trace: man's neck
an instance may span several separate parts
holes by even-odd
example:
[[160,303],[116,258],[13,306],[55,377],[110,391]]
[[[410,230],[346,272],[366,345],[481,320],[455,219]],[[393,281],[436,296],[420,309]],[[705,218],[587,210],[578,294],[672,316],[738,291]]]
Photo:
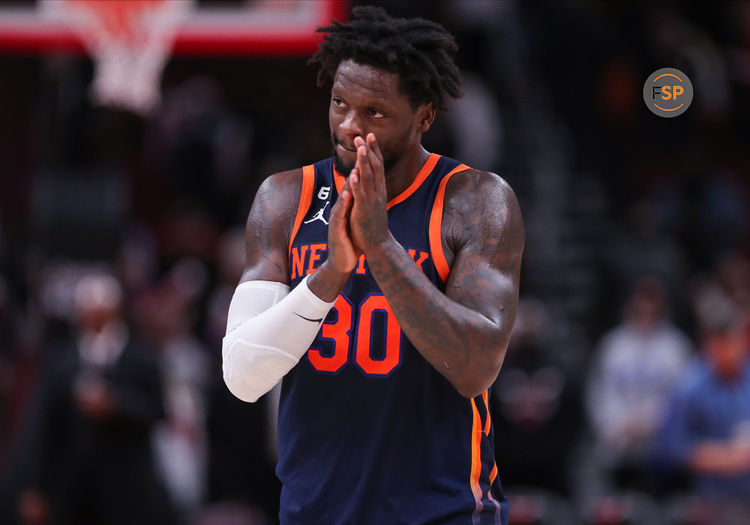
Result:
[[387,199],[389,202],[408,188],[413,181],[428,158],[430,154],[420,144],[414,151],[409,152],[401,157],[398,162],[385,173],[387,193]]

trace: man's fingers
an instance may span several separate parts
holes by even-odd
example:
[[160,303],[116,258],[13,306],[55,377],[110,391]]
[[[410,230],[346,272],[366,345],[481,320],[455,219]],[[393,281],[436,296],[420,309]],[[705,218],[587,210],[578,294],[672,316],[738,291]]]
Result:
[[353,193],[354,193],[356,186],[360,184],[359,171],[358,165],[359,164],[357,160],[357,165],[351,170],[349,177],[345,181],[344,187],[343,187],[342,191],[347,188]]
[[366,142],[360,137],[356,137],[354,141],[355,146],[357,149],[357,164],[360,170],[360,178],[361,184],[366,193],[372,193],[375,189],[373,171],[370,161],[370,157],[373,155],[367,146]]
[[353,197],[352,180],[352,176],[358,176],[358,170],[359,169],[355,168],[350,172],[350,176],[346,178],[341,192],[342,194],[347,192],[352,199]]
[[351,195],[351,191],[346,184],[342,190],[342,191],[332,209],[329,219],[331,225],[335,228],[339,228],[345,226],[347,213],[351,205],[352,196]]
[[374,158],[372,159],[372,163],[378,166],[383,164],[383,156],[378,143],[374,134],[375,133],[369,133],[367,136],[366,144],[370,150],[374,153]]
[[362,154],[359,150],[362,148],[358,148],[356,166],[352,171],[348,179],[351,183],[352,192],[355,199],[360,199],[364,200],[366,196],[365,191],[363,177],[362,175],[364,170],[362,166],[364,164],[361,158]]
[[369,133],[367,136],[366,143],[371,153],[368,156],[372,170],[374,187],[378,192],[386,192],[386,188],[384,170],[384,162],[382,153],[380,149],[374,133]]
[[347,190],[343,190],[341,197],[342,201],[342,206],[338,213],[337,220],[344,228],[346,223],[346,218],[351,207],[352,203],[352,199],[351,192]]

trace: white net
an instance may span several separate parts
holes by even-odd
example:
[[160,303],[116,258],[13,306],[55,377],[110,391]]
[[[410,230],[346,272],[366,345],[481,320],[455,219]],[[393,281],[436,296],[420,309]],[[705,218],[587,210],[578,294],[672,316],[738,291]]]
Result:
[[160,101],[160,79],[163,68],[170,54],[178,25],[193,7],[193,0],[42,0],[41,6],[43,15],[64,21],[77,33],[94,60],[95,72],[91,94],[96,103],[115,106],[147,115]]

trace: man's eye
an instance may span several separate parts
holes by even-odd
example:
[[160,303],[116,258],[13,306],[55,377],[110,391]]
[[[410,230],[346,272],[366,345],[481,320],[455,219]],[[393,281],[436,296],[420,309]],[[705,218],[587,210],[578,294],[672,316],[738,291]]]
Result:
[[385,117],[385,115],[383,113],[376,109],[375,108],[371,108],[370,111],[370,116],[377,119]]
[[339,107],[343,105],[343,101],[339,98],[335,97],[332,98],[332,102],[335,106]]

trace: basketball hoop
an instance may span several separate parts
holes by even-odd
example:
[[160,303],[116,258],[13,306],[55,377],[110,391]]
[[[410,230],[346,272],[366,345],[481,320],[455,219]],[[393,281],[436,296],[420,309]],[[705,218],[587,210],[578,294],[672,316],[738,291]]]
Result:
[[158,104],[160,97],[160,79],[162,70],[170,54],[179,23],[194,5],[192,0],[43,0],[42,8],[45,15],[64,21],[77,33],[94,60],[95,70],[91,94],[97,104],[117,106],[145,115]]

